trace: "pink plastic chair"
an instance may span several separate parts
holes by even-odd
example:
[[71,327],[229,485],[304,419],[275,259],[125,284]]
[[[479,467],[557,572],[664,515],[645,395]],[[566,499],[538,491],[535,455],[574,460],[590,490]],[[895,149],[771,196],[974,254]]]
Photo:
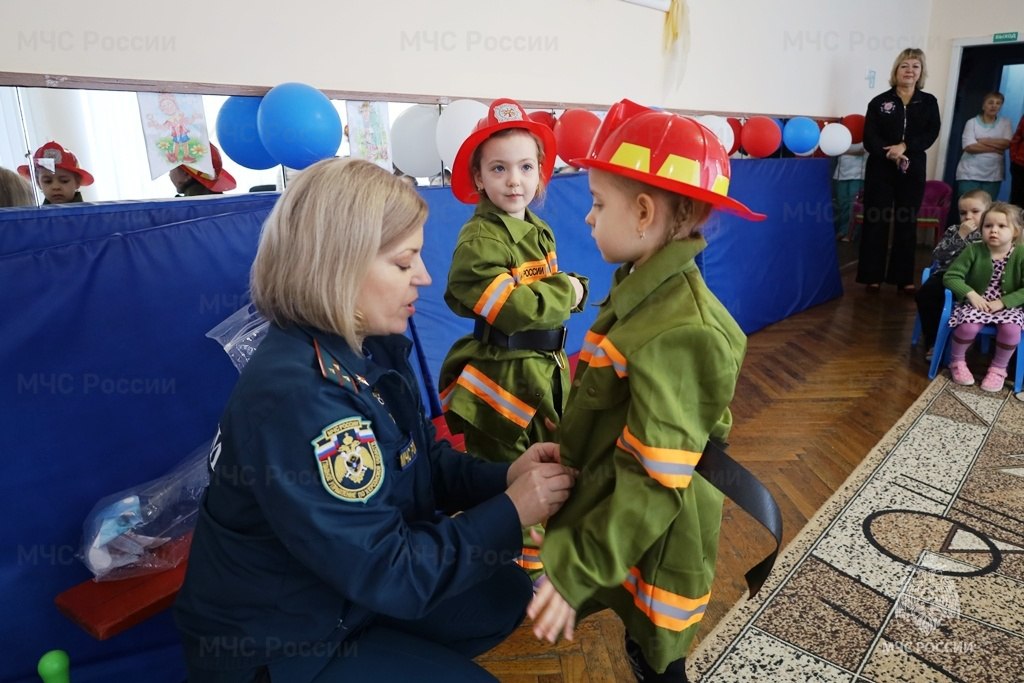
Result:
[[[930,180],[926,182],[922,202],[918,212],[917,221],[917,230],[929,230],[933,232],[934,238],[933,244],[937,244],[943,234],[950,209],[953,191],[947,183],[937,180]],[[854,202],[851,231],[858,231],[864,220],[863,195],[863,190],[856,195]]]
[[933,244],[937,244],[944,232],[950,209],[953,191],[949,184],[939,180],[930,180],[925,183],[924,195],[917,216],[917,230],[932,230],[934,234]]

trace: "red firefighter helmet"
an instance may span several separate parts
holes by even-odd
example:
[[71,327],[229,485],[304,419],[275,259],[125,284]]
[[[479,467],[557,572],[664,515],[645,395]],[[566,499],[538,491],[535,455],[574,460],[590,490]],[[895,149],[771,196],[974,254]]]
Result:
[[493,101],[489,107],[487,116],[479,121],[473,131],[460,146],[453,164],[451,181],[453,194],[463,203],[476,203],[480,199],[471,168],[472,157],[477,147],[497,132],[511,128],[521,128],[533,133],[541,142],[544,159],[539,170],[542,181],[546,184],[552,174],[556,153],[556,143],[551,127],[530,119],[522,107],[514,100],[503,98]]
[[763,220],[766,215],[753,212],[741,203],[727,196],[730,179],[730,166],[727,153],[714,133],[695,120],[668,112],[651,109],[628,100],[622,100],[610,109],[594,138],[587,157],[573,160],[573,164],[585,168],[595,168],[626,177],[698,200],[750,220]]
[[[53,163],[53,172],[64,170],[77,175],[81,186],[93,185],[94,179],[91,173],[80,167],[76,155],[55,141],[49,141],[37,149],[33,155],[33,160],[48,159]],[[30,180],[30,170],[28,165],[22,165],[17,168],[19,174]],[[48,166],[36,161],[37,167],[49,170]]]
[[179,165],[183,171],[212,192],[219,193],[235,189],[237,184],[233,176],[223,168],[222,158],[218,148],[211,143],[210,148],[211,161],[214,173],[212,176],[192,166],[184,164]]

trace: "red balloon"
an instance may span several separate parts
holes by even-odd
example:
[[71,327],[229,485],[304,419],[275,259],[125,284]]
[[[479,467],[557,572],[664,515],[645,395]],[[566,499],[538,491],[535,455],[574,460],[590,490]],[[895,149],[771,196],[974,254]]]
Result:
[[778,150],[782,139],[782,132],[774,119],[764,116],[754,116],[747,120],[742,129],[742,145],[747,154],[751,156],[761,158],[769,156]]
[[572,159],[585,157],[589,151],[592,140],[600,125],[600,118],[590,111],[579,109],[568,109],[557,119],[553,127],[553,132],[557,146],[557,154],[564,161],[571,164]]
[[553,129],[556,121],[555,117],[551,112],[543,111],[536,111],[527,114],[528,118],[537,123],[539,123]]
[[731,149],[727,150],[727,154],[730,156],[736,152],[740,148],[741,138],[742,124],[738,118],[732,117],[727,117],[726,119],[733,131],[733,142]]
[[849,129],[852,139],[852,143],[859,143],[863,142],[863,134],[865,118],[862,114],[850,114],[842,118],[841,123]]

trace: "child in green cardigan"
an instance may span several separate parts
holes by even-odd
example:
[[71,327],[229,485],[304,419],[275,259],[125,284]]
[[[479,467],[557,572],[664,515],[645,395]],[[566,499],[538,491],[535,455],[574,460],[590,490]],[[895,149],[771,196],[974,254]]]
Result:
[[1009,360],[1020,343],[1024,314],[1024,250],[1019,245],[1022,229],[1021,208],[997,201],[992,204],[982,217],[982,242],[969,245],[949,268],[943,278],[943,284],[952,291],[958,302],[950,317],[949,324],[954,330],[952,337],[950,373],[954,383],[973,386],[975,379],[965,361],[966,352],[984,325],[994,323],[997,329],[995,353],[980,388],[991,393],[1002,390]]

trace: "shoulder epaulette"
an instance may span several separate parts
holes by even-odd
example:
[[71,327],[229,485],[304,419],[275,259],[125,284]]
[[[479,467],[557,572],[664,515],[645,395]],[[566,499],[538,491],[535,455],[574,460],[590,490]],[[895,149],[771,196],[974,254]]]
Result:
[[318,342],[314,337],[313,342],[320,369],[324,378],[338,383],[341,387],[350,389],[358,394],[359,388],[356,382],[348,375],[344,373],[344,369],[336,359],[320,347]]

